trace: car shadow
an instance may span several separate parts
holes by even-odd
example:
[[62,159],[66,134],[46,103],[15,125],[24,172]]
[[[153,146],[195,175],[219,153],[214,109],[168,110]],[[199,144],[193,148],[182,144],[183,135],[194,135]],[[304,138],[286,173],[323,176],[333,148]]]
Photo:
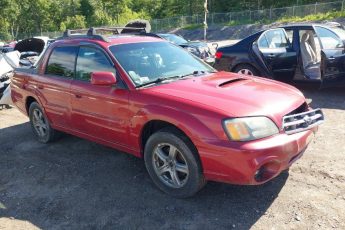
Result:
[[297,88],[301,90],[305,96],[307,98],[312,99],[311,107],[316,108],[334,109],[345,110],[345,92],[344,88],[331,88],[319,89],[319,87],[315,86],[297,86]]
[[1,149],[0,160],[0,217],[6,217],[14,220],[25,220],[40,228],[47,229],[98,229],[102,228],[151,229],[161,228],[166,229],[228,229],[234,227],[241,229],[248,229],[264,214],[278,195],[288,177],[288,172],[285,172],[270,182],[260,186],[238,186],[209,182],[203,190],[193,197],[188,199],[176,199],[165,194],[156,188],[147,174],[142,160],[95,143],[68,135],[64,135],[59,141],[46,145],[37,142],[32,134],[29,123],[19,125],[6,128],[0,130]]

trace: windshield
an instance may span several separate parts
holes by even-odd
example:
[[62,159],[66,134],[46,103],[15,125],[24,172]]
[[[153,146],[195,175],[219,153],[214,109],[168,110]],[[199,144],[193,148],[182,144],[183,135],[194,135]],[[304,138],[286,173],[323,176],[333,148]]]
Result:
[[179,36],[172,34],[160,34],[158,35],[165,39],[175,44],[180,45],[186,43],[188,43],[188,41],[187,41],[183,38]]
[[189,53],[182,48],[168,42],[147,42],[143,43],[136,43],[116,45],[110,47],[110,50],[115,57],[137,86],[143,85],[156,80],[176,77],[177,78],[192,74],[196,72],[215,72],[214,69]]

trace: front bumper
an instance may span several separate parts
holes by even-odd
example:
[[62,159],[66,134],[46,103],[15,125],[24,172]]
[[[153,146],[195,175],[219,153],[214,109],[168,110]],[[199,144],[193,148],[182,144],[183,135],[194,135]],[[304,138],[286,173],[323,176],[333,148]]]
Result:
[[200,156],[205,176],[207,180],[217,181],[234,184],[251,185],[261,184],[266,182],[277,176],[283,171],[290,167],[290,165],[302,156],[305,150],[319,127],[315,127],[312,129],[290,135],[283,133],[278,134],[274,136],[254,141],[246,142],[236,142],[224,141],[218,142],[206,141],[197,146]]

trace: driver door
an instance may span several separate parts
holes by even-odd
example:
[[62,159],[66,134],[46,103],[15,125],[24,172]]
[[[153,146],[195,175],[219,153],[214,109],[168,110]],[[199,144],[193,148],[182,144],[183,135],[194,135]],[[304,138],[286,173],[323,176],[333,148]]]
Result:
[[337,85],[345,84],[345,48],[344,43],[337,34],[325,27],[315,26],[315,30],[320,41],[321,47],[321,55],[322,83],[322,87],[339,86]]
[[261,54],[266,65],[271,73],[275,79],[283,81],[288,81],[293,79],[296,70],[297,64],[297,55],[295,50],[293,49],[288,40],[285,30],[281,28],[266,31],[260,36],[257,42],[258,47]]
[[[81,45],[77,56],[76,67],[76,75],[71,85],[72,99],[71,97],[72,113],[72,123],[74,130],[85,135],[90,136],[96,139],[119,145],[126,145],[127,141],[128,101],[128,90],[120,87],[121,83],[115,68],[107,54],[102,49],[92,45]],[[113,72],[117,77],[118,83],[113,86],[103,86],[91,84],[91,72]]]

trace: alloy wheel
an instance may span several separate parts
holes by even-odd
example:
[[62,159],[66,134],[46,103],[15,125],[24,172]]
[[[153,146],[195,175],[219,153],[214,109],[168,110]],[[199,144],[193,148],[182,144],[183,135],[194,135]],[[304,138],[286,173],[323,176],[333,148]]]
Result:
[[157,145],[152,156],[153,166],[155,172],[160,180],[165,184],[170,187],[175,188],[180,188],[184,186],[187,182],[189,174],[189,170],[187,162],[184,156],[174,145],[166,143],[162,143]]
[[253,76],[254,75],[252,71],[248,69],[242,69],[237,72],[237,73],[245,75]]
[[43,115],[43,113],[37,108],[33,110],[32,122],[35,129],[37,133],[40,137],[45,137],[47,134],[48,130],[48,126],[46,120]]

